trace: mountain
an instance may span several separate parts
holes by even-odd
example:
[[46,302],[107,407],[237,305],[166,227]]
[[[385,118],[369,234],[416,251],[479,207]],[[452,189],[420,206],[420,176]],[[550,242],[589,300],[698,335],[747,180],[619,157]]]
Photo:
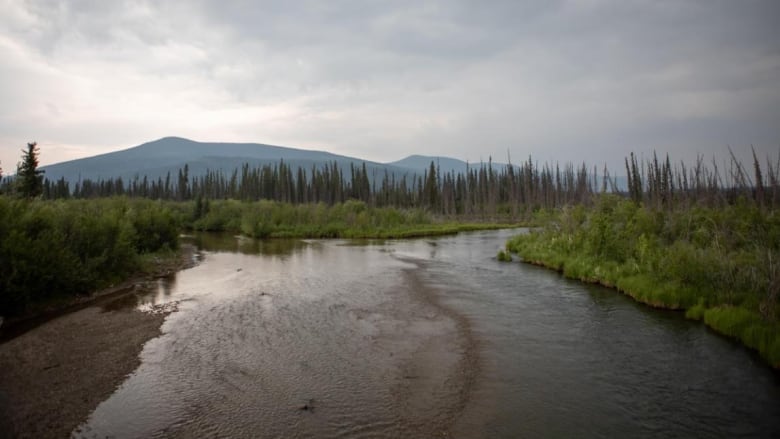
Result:
[[[468,169],[476,169],[488,163],[469,163],[449,157],[413,155],[391,163],[381,163],[325,152],[254,143],[236,143],[198,142],[178,137],[167,137],[124,150],[63,162],[41,167],[47,179],[54,181],[63,178],[72,184],[87,179],[95,181],[121,177],[125,181],[146,176],[149,180],[164,179],[169,172],[172,178],[176,178],[178,171],[187,164],[190,178],[203,175],[208,171],[221,171],[227,176],[247,163],[252,167],[267,165],[276,165],[283,159],[294,171],[301,166],[308,171],[315,167],[319,169],[335,162],[349,179],[350,166],[362,167],[364,162],[373,184],[379,183],[386,173],[397,180],[404,177],[421,176],[428,171],[432,161],[442,173],[463,173]],[[618,177],[618,187],[623,191],[627,185],[624,177]],[[494,170],[504,170],[507,165],[500,163],[492,163]]]
[[177,137],[168,137],[123,150],[41,167],[47,179],[54,181],[63,178],[72,183],[86,179],[97,180],[121,177],[125,180],[131,180],[136,176],[152,179],[163,178],[170,172],[172,178],[176,177],[178,171],[187,164],[190,177],[202,175],[209,171],[221,171],[229,175],[236,169],[247,163],[252,167],[278,164],[282,159],[294,169],[302,167],[308,170],[314,167],[320,168],[327,164],[337,163],[342,171],[349,172],[350,165],[361,166],[365,163],[367,171],[377,180],[381,179],[386,171],[399,177],[417,173],[414,169],[392,164],[384,164],[322,151],[316,151],[253,143],[229,143],[199,142]]
[[412,155],[403,159],[387,164],[394,166],[410,169],[422,174],[429,170],[431,162],[438,166],[441,173],[446,173],[454,171],[457,173],[463,173],[467,168],[467,163],[463,161],[454,158],[433,156]]

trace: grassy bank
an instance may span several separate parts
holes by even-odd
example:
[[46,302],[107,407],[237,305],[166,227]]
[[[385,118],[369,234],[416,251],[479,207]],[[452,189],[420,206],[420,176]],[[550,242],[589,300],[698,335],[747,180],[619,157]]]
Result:
[[178,246],[179,222],[171,210],[157,202],[122,198],[91,200],[48,201],[17,199],[0,196],[0,316],[11,316],[29,313],[40,307],[65,301],[70,297],[89,294],[96,290],[124,280],[132,274],[151,267],[157,259],[168,257]]
[[387,239],[445,235],[468,231],[514,227],[510,224],[491,222],[465,222],[437,219],[422,209],[404,209],[371,207],[360,201],[349,201],[332,205],[318,204],[293,204],[263,200],[256,202],[242,202],[234,200],[218,200],[209,202],[190,202],[174,204],[188,227],[194,230],[238,233],[259,239],[270,238],[372,238]]
[[653,209],[616,196],[601,196],[592,208],[580,206],[562,209],[548,216],[544,227],[532,233],[515,237],[507,243],[507,249],[520,255],[524,261],[560,271],[567,277],[614,287],[639,301],[655,307],[684,310],[688,318],[700,320],[716,331],[739,340],[748,347],[755,349],[774,367],[780,368],[780,217],[776,211],[762,209],[753,203],[741,202],[720,208],[688,207]]

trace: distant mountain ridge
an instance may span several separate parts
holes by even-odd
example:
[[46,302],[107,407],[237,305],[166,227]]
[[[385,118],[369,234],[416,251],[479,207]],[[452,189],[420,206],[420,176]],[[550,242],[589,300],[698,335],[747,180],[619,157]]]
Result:
[[[441,173],[453,172],[464,173],[468,163],[454,158],[414,155],[395,162],[382,163],[326,152],[255,143],[199,142],[179,137],[166,137],[127,149],[40,167],[48,180],[55,181],[62,178],[72,183],[88,179],[95,181],[121,178],[126,181],[146,176],[150,181],[165,177],[169,172],[173,178],[187,164],[190,178],[203,175],[208,171],[220,171],[228,175],[245,164],[252,167],[277,164],[282,160],[294,169],[301,167],[308,170],[314,167],[318,168],[335,162],[343,171],[348,171],[351,165],[360,167],[365,163],[368,173],[378,181],[387,173],[396,177],[422,175],[428,170],[432,160],[439,168]],[[495,170],[506,165],[493,163]]]
[[[283,160],[294,168],[301,167],[309,168],[335,162],[348,168],[350,163],[361,164],[365,161],[322,151],[312,151],[264,144],[246,143],[198,142],[178,137],[167,137],[127,149],[75,160],[58,163],[42,167],[46,172],[46,177],[51,180],[63,178],[68,181],[75,182],[81,179],[102,180],[113,178],[133,179],[136,175],[140,178],[144,176],[150,179],[164,178],[169,172],[173,175],[188,164],[190,176],[197,176],[205,174],[207,170],[224,172],[228,174],[247,163],[252,167],[278,163]],[[386,165],[367,161],[365,165],[380,168]],[[392,169],[397,172],[403,172],[408,170]]]
[[[421,172],[428,170],[432,161],[439,169],[441,173],[464,173],[469,169],[478,169],[481,163],[470,163],[450,157],[437,156],[412,155],[398,161],[388,163],[388,165],[417,170]],[[492,163],[494,170],[506,168],[506,164],[500,163]]]

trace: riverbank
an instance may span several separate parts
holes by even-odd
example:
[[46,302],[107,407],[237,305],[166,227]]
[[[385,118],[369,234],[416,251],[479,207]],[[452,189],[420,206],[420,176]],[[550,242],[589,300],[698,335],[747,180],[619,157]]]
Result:
[[[654,308],[680,311],[684,311],[687,318],[701,321],[715,332],[738,341],[747,347],[756,351],[776,370],[780,370],[780,353],[778,353],[778,335],[780,327],[775,323],[765,321],[760,314],[735,306],[718,306],[707,308],[700,304],[687,308],[674,301],[666,302],[664,297],[669,297],[665,292],[676,287],[669,285],[659,285],[650,278],[639,276],[606,280],[597,274],[602,266],[594,261],[588,269],[592,274],[585,276],[574,275],[565,269],[567,262],[575,262],[571,259],[557,258],[553,260],[529,259],[521,258],[522,262],[556,271],[568,278],[613,289],[632,298],[636,301]],[[581,260],[577,263],[582,264]]]
[[133,274],[121,282],[85,295],[71,295],[55,296],[50,299],[32,304],[28,308],[25,313],[5,318],[0,329],[0,343],[10,340],[44,323],[61,316],[92,306],[98,306],[105,302],[110,301],[135,292],[154,279],[170,275],[180,270],[192,267],[195,263],[196,248],[192,245],[181,245],[177,251],[167,250],[145,255],[140,258],[139,269]]
[[6,437],[27,438],[53,438],[68,437],[71,431],[90,414],[98,404],[112,394],[114,390],[140,363],[139,355],[145,342],[161,334],[160,328],[165,318],[162,314],[155,315],[134,311],[103,312],[99,307],[89,307],[49,322],[0,346],[0,427]]
[[567,277],[616,289],[642,303],[659,308],[685,311],[688,318],[702,321],[716,332],[735,339],[758,352],[773,368],[780,369],[780,323],[778,319],[778,255],[777,214],[763,211],[753,206],[729,206],[718,209],[699,208],[675,211],[654,210],[614,197],[604,197],[590,210],[580,207],[562,210],[542,229],[511,239],[506,245],[507,250],[519,254],[523,261],[555,270]]
[[196,231],[229,232],[259,239],[274,238],[323,239],[329,238],[344,239],[398,239],[450,235],[466,231],[491,230],[516,227],[520,226],[516,220],[507,215],[485,218],[465,217],[437,217],[424,209],[405,209],[370,206],[363,202],[352,200],[332,205],[318,204],[292,204],[263,200],[255,202],[243,202],[235,200],[213,200],[204,207],[198,207],[189,202],[171,202],[167,204],[170,209],[177,212],[185,228]]
[[[147,341],[160,335],[160,328],[171,309],[162,309],[145,312],[132,309],[107,310],[109,304],[137,291],[156,278],[193,265],[194,246],[182,246],[181,251],[164,258],[150,259],[149,263],[157,263],[154,270],[146,272],[110,289],[103,290],[73,304],[59,316],[37,324],[0,345],[0,437],[54,438],[65,437],[88,416],[100,402],[107,398],[140,363],[139,354]],[[15,325],[26,325],[22,319],[5,328],[13,331]]]
[[262,234],[261,236],[245,230],[207,230],[211,232],[230,232],[257,239],[408,239],[455,235],[462,232],[508,229],[524,227],[520,224],[498,223],[467,223],[447,222],[445,223],[409,225],[401,227],[377,228],[354,228],[333,226],[328,228],[322,228],[315,225],[298,227],[294,229],[284,229]]

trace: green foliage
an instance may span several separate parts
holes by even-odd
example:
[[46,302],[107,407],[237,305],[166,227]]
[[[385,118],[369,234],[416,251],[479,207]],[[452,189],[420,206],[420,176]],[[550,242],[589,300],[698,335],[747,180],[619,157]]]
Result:
[[694,320],[701,320],[704,318],[704,314],[706,310],[707,310],[702,299],[697,304],[691,307],[687,310],[685,314],[686,318]]
[[23,313],[29,305],[78,294],[83,294],[124,278],[139,268],[139,255],[165,248],[176,248],[178,244],[178,232],[180,225],[168,209],[154,201],[118,199],[51,201],[16,199],[0,196],[0,315]]
[[607,195],[597,199],[591,208],[567,207],[547,216],[546,226],[534,232],[516,237],[507,243],[507,248],[527,261],[543,265],[561,271],[568,277],[612,286],[642,302],[658,307],[687,310],[688,318],[699,319],[720,332],[740,339],[747,345],[757,349],[774,364],[778,365],[778,319],[780,311],[780,215],[777,211],[762,209],[754,203],[741,202],[716,208],[699,207],[663,209],[642,206],[633,200]]
[[[385,207],[372,207],[363,201],[351,200],[330,205],[324,203],[308,204],[295,204],[263,200],[255,202],[243,202],[232,200],[217,200],[211,202],[210,207],[201,218],[191,221],[188,225],[195,230],[210,231],[227,231],[257,238],[383,238],[387,239],[452,234],[461,231],[498,228],[512,226],[495,224],[437,223],[430,214],[421,209],[400,209]],[[172,210],[176,210],[177,203],[173,203]]]
[[172,249],[177,248],[180,223],[174,219],[174,215],[170,210],[163,208],[161,204],[157,202],[149,202],[141,209],[132,209],[124,213],[126,216],[125,221],[129,221],[131,229],[128,233],[132,236],[132,242],[137,252],[142,253],[154,252],[166,247]]
[[775,367],[780,367],[780,327],[777,322],[767,322],[758,314],[739,307],[721,306],[708,309],[704,312],[703,318],[706,324],[719,332],[742,341],[747,346],[757,350]]
[[503,262],[511,262],[512,258],[510,252],[506,251],[502,249],[498,251],[497,256],[497,260]]

